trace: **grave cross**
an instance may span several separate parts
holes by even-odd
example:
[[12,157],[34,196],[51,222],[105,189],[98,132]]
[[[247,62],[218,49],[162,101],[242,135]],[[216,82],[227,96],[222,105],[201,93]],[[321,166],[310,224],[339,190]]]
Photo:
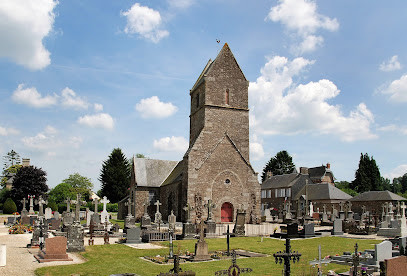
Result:
[[154,205],[156,205],[156,213],[160,213],[159,210],[159,206],[161,206],[162,205],[158,199],[155,204],[154,202]]
[[348,212],[351,212],[351,209],[352,205],[350,201],[348,201]]
[[327,214],[326,213],[326,205],[324,203],[323,208],[323,213]]
[[344,208],[344,203],[342,202],[339,203],[340,207],[340,212],[343,212],[344,210],[343,206]]
[[144,204],[143,203],[144,210],[144,214],[143,214],[145,217],[148,216],[148,210],[149,202],[148,198]]
[[315,260],[309,262],[310,265],[317,265],[318,269],[318,276],[322,276],[322,269],[321,271],[322,264],[327,264],[331,262],[331,260],[329,259],[321,259],[321,245],[319,245],[318,250],[318,260],[313,259]]
[[28,197],[30,200],[30,205],[29,214],[34,214],[34,208],[33,210],[34,205],[34,201],[35,195],[28,195]]
[[21,200],[21,202],[23,205],[23,209],[21,210],[26,211],[26,198],[23,198],[23,200]]
[[99,200],[96,198],[93,199],[94,209],[94,213],[97,214],[98,212],[98,206]]
[[66,212],[70,213],[68,212],[70,212],[70,207],[71,199],[68,197],[65,201],[66,205],[67,203],[67,208]]
[[204,242],[204,232],[206,227],[203,220],[201,219],[199,227],[200,234],[199,236],[199,240],[200,242]]
[[209,199],[207,204],[204,205],[204,207],[208,208],[208,214],[207,221],[212,221],[212,208],[216,208],[216,205],[212,203],[212,201],[213,200]]
[[401,209],[401,214],[402,218],[405,218],[405,214],[406,216],[405,212],[406,206],[404,202],[403,201],[400,207]]
[[229,224],[227,227],[227,232],[222,234],[226,235],[227,239],[227,256],[230,256],[230,240],[231,232],[230,234]]
[[80,207],[82,204],[86,204],[86,202],[81,200],[81,194],[77,194],[76,199],[77,200],[71,200],[71,202],[69,203],[75,204],[75,221],[80,221]]
[[127,201],[126,203],[125,201],[125,206],[129,207],[128,208],[128,212],[127,216],[130,217],[132,216],[131,207],[132,209],[133,204],[130,197],[129,197]]
[[110,199],[109,201],[105,195],[101,201],[100,201],[103,205],[103,212],[107,212],[106,207],[107,203],[110,203]]
[[301,254],[297,252],[293,251],[293,253],[291,250],[290,239],[286,237],[286,244],[285,242],[286,250],[282,252],[280,251],[274,254],[273,255],[275,259],[276,264],[279,263],[281,264],[284,260],[284,275],[286,276],[290,276],[290,262],[292,259],[294,263],[299,261]]
[[42,196],[40,195],[38,199],[35,203],[38,205],[39,205],[39,216],[43,216],[44,215],[43,210],[43,204],[48,204],[48,201],[47,200],[43,200]]
[[187,204],[183,209],[186,213],[186,222],[189,223],[191,222],[191,214],[190,216],[191,211],[195,208],[193,207],[191,207],[187,202]]

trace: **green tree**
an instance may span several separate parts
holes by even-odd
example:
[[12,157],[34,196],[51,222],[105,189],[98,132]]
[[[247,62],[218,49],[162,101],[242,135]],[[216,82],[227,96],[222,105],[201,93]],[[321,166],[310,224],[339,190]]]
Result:
[[395,193],[403,193],[407,192],[407,173],[404,174],[404,175],[393,179],[393,188],[396,190]]
[[270,159],[264,168],[262,174],[262,181],[265,181],[267,176],[267,172],[270,171],[275,175],[289,174],[295,171],[295,165],[292,160],[292,158],[287,151],[283,150],[283,151],[278,152],[275,156]]
[[62,183],[64,183],[68,184],[72,188],[75,193],[80,193],[84,195],[88,193],[92,190],[93,186],[91,179],[88,178],[80,175],[79,173],[74,173],[76,174],[70,174],[68,178],[63,180]]
[[14,173],[18,173],[16,172],[23,166],[19,164],[16,164],[9,167],[8,168],[3,170],[3,177],[1,179],[1,184],[4,188],[6,184],[6,183],[9,178],[7,176]]
[[115,148],[111,153],[106,161],[104,161],[102,167],[99,179],[102,185],[102,196],[106,196],[112,203],[116,203],[122,199],[127,195],[127,191],[130,186],[130,181],[131,169],[130,163],[122,152],[120,148]]
[[49,201],[53,201],[57,203],[65,203],[65,200],[69,197],[70,199],[74,199],[76,198],[76,194],[72,186],[71,186],[67,183],[63,182],[54,187],[49,193]]
[[46,176],[46,172],[39,168],[32,166],[28,166],[24,167],[21,167],[16,174],[13,181],[13,186],[11,190],[11,195],[14,201],[18,202],[29,195],[29,194],[34,195],[37,197],[40,195],[44,196],[44,194],[48,192],[48,187],[46,183],[47,179]]
[[6,214],[12,214],[16,212],[17,212],[17,207],[15,203],[11,198],[7,198],[3,206],[3,213]]
[[4,163],[3,170],[3,174],[4,176],[4,171],[8,168],[12,166],[17,165],[21,163],[21,159],[19,154],[13,150],[12,150],[9,152],[4,156],[3,157]]
[[336,187],[346,193],[354,197],[354,196],[358,195],[358,193],[350,188],[350,183],[347,181],[338,181],[340,182],[335,182],[335,187]]
[[382,190],[382,181],[379,169],[373,157],[369,157],[368,153],[363,154],[361,153],[359,164],[359,166],[355,173],[355,179],[351,183],[350,188],[360,193],[367,191],[377,191]]

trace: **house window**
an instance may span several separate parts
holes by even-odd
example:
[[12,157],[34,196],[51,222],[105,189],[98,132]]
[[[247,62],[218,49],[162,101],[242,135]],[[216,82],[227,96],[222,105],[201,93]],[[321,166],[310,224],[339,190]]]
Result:
[[229,105],[229,89],[226,89],[225,94],[225,104],[228,105]]
[[267,190],[267,198],[271,198],[271,190]]
[[286,197],[291,197],[291,188],[287,188],[285,194]]
[[267,191],[266,190],[262,190],[261,192],[261,196],[262,198],[266,198],[266,193]]
[[286,189],[284,188],[280,189],[276,189],[275,191],[275,195],[276,199],[278,197],[290,197],[291,195],[291,189],[289,188]]

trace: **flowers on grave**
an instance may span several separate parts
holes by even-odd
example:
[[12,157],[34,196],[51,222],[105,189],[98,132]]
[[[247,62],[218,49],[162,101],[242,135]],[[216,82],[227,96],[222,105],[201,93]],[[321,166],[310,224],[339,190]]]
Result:
[[167,256],[163,256],[157,255],[152,257],[148,256],[145,256],[144,258],[153,262],[160,264],[164,264],[168,263],[168,260]]
[[20,224],[15,224],[9,228],[9,234],[21,234],[30,233],[32,232],[32,228],[33,227]]

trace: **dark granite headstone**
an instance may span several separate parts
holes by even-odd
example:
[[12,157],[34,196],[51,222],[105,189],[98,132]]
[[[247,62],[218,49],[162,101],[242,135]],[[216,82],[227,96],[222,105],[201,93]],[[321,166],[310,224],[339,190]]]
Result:
[[235,226],[233,233],[234,232],[236,236],[245,236],[245,220],[246,212],[243,210],[239,209],[238,208],[237,213],[236,219]]
[[292,224],[287,224],[287,238],[294,238],[299,236],[298,229],[298,224],[296,223],[290,223]]
[[195,224],[194,224],[187,222],[188,223],[184,223],[183,226],[182,234],[184,239],[193,239],[196,233],[196,231]]
[[134,227],[136,228],[131,228],[127,229],[126,243],[132,244],[135,243],[140,243],[142,242],[141,237],[141,228],[139,227]]
[[305,224],[303,228],[303,233],[301,234],[305,237],[313,237],[315,236],[314,225],[313,223],[308,223],[310,224]]
[[340,219],[336,219],[333,224],[333,228],[331,234],[334,235],[343,235],[342,224],[342,220]]

